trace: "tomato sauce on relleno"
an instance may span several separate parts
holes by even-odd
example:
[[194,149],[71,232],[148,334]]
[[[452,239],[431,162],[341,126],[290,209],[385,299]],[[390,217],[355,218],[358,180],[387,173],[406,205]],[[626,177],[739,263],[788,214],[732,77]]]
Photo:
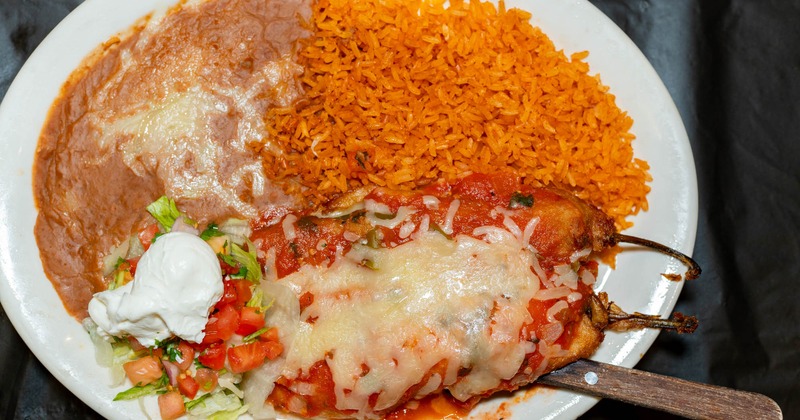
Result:
[[[288,214],[266,214],[254,223],[251,238],[260,249],[266,266],[274,265],[279,283],[286,282],[300,300],[300,330],[322,328],[319,323],[333,311],[368,311],[371,282],[341,283],[337,273],[345,260],[355,261],[363,270],[345,276],[347,282],[354,276],[391,269],[369,258],[384,252],[388,255],[437,235],[451,242],[483,237],[484,232],[501,231],[525,241],[523,250],[535,255],[536,263],[525,270],[542,281],[540,295],[521,304],[529,317],[509,340],[520,346],[530,347],[513,372],[484,388],[476,385],[472,394],[457,390],[460,382],[474,380],[468,376],[489,361],[477,360],[460,367],[450,366],[458,360],[446,357],[423,366],[424,372],[408,382],[405,389],[390,391],[391,384],[379,391],[364,394],[362,401],[355,397],[361,384],[342,375],[338,352],[343,350],[333,344],[314,362],[292,373],[290,362],[267,401],[280,409],[306,417],[321,416],[361,416],[372,413],[393,418],[418,417],[431,410],[437,396],[439,405],[467,409],[484,397],[501,390],[513,390],[546,372],[592,353],[602,338],[602,332],[590,326],[586,317],[588,297],[592,295],[591,282],[576,281],[566,296],[546,297],[558,286],[550,283],[568,271],[578,278],[595,278],[598,264],[585,258],[591,251],[605,248],[614,229],[612,221],[602,213],[565,192],[523,186],[515,176],[474,174],[452,184],[439,183],[413,193],[392,191],[382,188],[355,192],[326,207]],[[347,359],[365,360],[351,372],[354,377],[369,378],[378,362],[370,355],[372,348],[344,352]],[[500,300],[487,311],[486,335],[492,337],[505,327],[498,324],[508,309]],[[412,352],[424,343],[424,334],[397,346]],[[375,323],[390,322],[391,311],[374,319]],[[315,278],[316,284],[311,286],[296,276]],[[365,248],[374,253],[359,261]],[[449,397],[450,389],[456,389],[457,398]],[[320,305],[328,311],[318,312],[314,307]],[[404,362],[387,360],[400,367]],[[359,329],[370,329],[368,325],[359,324]],[[294,349],[304,346],[295,342]],[[409,282],[426,280],[420,277]]]

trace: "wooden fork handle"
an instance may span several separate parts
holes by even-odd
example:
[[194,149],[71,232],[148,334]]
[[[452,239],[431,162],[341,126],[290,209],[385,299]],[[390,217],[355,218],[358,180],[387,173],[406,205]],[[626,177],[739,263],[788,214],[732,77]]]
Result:
[[651,408],[693,419],[783,419],[782,411],[776,402],[764,395],[717,386],[709,385],[588,360],[582,359],[538,379],[538,383],[567,389],[595,396],[617,400],[640,406]]

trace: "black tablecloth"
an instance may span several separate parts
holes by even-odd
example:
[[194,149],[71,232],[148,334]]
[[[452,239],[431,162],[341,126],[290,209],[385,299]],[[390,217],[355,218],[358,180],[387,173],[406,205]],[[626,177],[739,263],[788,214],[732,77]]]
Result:
[[[686,285],[676,310],[699,317],[702,326],[692,335],[661,334],[637,368],[677,377],[767,394],[779,403],[787,419],[800,418],[800,208],[800,2],[796,0],[595,0],[591,1],[617,23],[646,55],[665,83],[680,112],[690,138],[698,173],[700,204],[698,236],[694,256],[705,269],[701,279]],[[92,418],[99,417],[61,385],[36,360],[11,326],[4,312],[0,311],[0,418]],[[0,98],[4,95],[19,68],[48,32],[82,0],[0,0]],[[672,418],[665,414],[604,400],[586,414],[585,419],[626,418]]]

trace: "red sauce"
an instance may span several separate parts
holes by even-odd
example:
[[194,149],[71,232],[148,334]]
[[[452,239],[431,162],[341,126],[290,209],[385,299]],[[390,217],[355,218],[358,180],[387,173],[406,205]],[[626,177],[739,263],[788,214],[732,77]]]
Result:
[[[390,220],[404,207],[413,212],[406,220],[418,226],[424,217],[429,218],[431,229],[440,231],[447,222],[447,215],[452,203],[460,201],[452,221],[452,235],[472,235],[475,228],[486,226],[504,228],[504,218],[508,217],[522,230],[534,217],[539,219],[537,227],[531,236],[530,243],[537,251],[542,268],[549,278],[556,265],[568,263],[578,250],[602,248],[613,230],[613,222],[602,213],[565,193],[547,189],[536,189],[522,185],[517,178],[507,175],[472,175],[452,184],[437,184],[415,193],[398,192],[377,188],[364,197],[387,207],[390,214],[380,216]],[[304,264],[329,265],[340,255],[348,252],[355,240],[366,239],[370,246],[392,248],[412,240],[414,235],[401,236],[402,222],[393,228],[374,226],[366,221],[367,211],[358,210],[338,218],[323,218],[310,215],[312,210],[292,215],[297,220],[289,226],[283,226],[292,220],[270,214],[255,222],[252,238],[263,251],[276,250],[277,277],[282,278],[296,271]],[[291,381],[282,377],[268,400],[277,407],[305,416],[329,415],[340,412],[335,406],[334,384],[327,363],[323,360],[314,365],[308,374]],[[438,417],[449,414],[462,415],[483,395],[462,403],[442,394],[418,401],[413,400],[416,393],[432,374],[445,371],[446,366],[441,363],[429,371],[418,385],[408,390],[403,401],[412,401],[411,405],[404,405],[384,413],[392,419]],[[563,333],[554,343],[568,350],[575,338],[578,326],[586,310],[586,297],[592,293],[591,287],[579,281],[577,290],[581,296],[568,303],[567,308],[554,315],[565,327]],[[546,314],[557,300],[542,301],[533,299],[527,305],[533,321],[520,330],[520,339],[537,341],[536,337],[543,337],[548,320]],[[533,351],[519,369],[518,375],[528,375],[540,366],[544,358],[538,351]],[[303,395],[292,391],[299,381],[313,384],[314,393],[310,395]],[[597,263],[583,260],[578,270],[590,270],[596,275]],[[301,310],[313,302],[314,296],[307,292],[300,296]],[[512,381],[504,381],[499,389],[514,389],[520,385]],[[425,201],[436,201],[425,196],[435,196],[439,205],[426,205]],[[374,405],[379,395],[374,393],[370,401]],[[287,241],[287,233],[294,238]],[[304,319],[312,324],[315,319]]]
[[[455,199],[460,201],[452,223],[452,235],[465,234],[471,236],[476,227],[491,226],[503,228],[504,215],[489,216],[497,208],[510,208],[514,196],[530,197],[533,204],[529,207],[517,204],[515,210],[509,217],[522,230],[532,218],[538,218],[539,222],[529,242],[537,251],[542,265],[552,266],[568,262],[575,252],[588,248],[599,251],[606,248],[614,229],[612,221],[598,210],[575,198],[569,193],[551,189],[534,188],[523,184],[515,177],[508,175],[492,175],[474,174],[452,184],[439,183],[412,194],[377,188],[364,197],[388,206],[390,213],[397,213],[401,205],[415,212],[407,219],[418,225],[426,215],[434,229],[444,227],[448,210]],[[363,212],[354,212],[347,218],[321,218],[312,216],[314,208],[298,214],[294,230],[296,237],[290,241],[285,240],[284,231],[279,219],[271,212],[254,222],[253,239],[262,241],[264,250],[274,248],[277,253],[277,268],[279,278],[295,272],[303,264],[333,263],[337,251],[345,254],[353,243],[344,237],[347,221],[357,223]],[[411,236],[401,238],[399,225],[393,229],[379,226],[380,246],[389,248],[411,241]],[[436,196],[440,203],[434,208],[429,208],[423,202],[426,195]],[[320,247],[321,240],[326,246]]]

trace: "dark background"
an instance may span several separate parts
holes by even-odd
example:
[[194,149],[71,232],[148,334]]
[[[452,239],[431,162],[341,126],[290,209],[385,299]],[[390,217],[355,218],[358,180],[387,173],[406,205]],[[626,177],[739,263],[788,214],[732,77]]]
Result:
[[[778,401],[787,419],[800,419],[800,221],[800,23],[800,0],[591,0],[632,38],[661,76],[681,114],[691,142],[698,173],[700,200],[699,225],[694,257],[705,268],[701,278],[686,285],[675,310],[698,316],[701,326],[693,335],[662,334],[637,367],[643,370],[765,394]],[[99,417],[55,380],[32,355],[0,309],[0,418],[27,419],[95,418]],[[81,0],[0,0],[0,98],[4,95],[19,68],[44,37]],[[585,415],[584,419],[639,418],[669,419],[674,417],[612,401],[602,401]]]

